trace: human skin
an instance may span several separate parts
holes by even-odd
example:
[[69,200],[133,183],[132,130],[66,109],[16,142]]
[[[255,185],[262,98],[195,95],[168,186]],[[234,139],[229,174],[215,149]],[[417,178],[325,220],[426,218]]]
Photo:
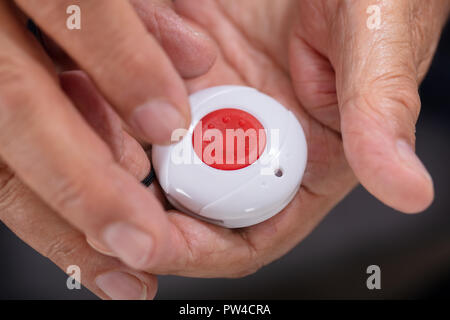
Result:
[[[139,279],[149,288],[154,288],[156,281],[150,274],[172,274],[200,277],[238,277],[251,273],[284,254],[304,238],[320,221],[359,181],[373,194],[388,205],[407,213],[423,211],[433,199],[432,180],[414,153],[414,126],[420,106],[417,88],[429,65],[449,10],[448,1],[387,1],[381,4],[381,24],[378,30],[368,30],[366,8],[373,3],[369,1],[207,1],[176,0],[175,7],[177,12],[199,25],[218,45],[219,53],[214,65],[205,75],[186,81],[189,92],[220,84],[238,84],[251,86],[274,97],[295,113],[304,128],[308,144],[308,163],[299,193],[284,211],[267,221],[252,227],[236,230],[223,229],[173,211],[169,211],[164,222],[165,238],[152,234],[152,246],[140,253],[129,242],[119,250],[142,255],[145,259],[133,264],[100,240],[93,245],[102,252],[121,257],[124,262],[140,270]],[[77,264],[90,275],[83,283],[94,292],[105,298],[95,279],[99,274],[116,268],[100,259],[115,259],[98,256],[99,264],[92,265],[84,258],[87,254],[96,255],[85,243],[84,234],[73,229],[79,238],[61,240],[58,249],[47,255],[64,269],[69,264]],[[25,218],[33,208],[23,209],[24,217],[11,216],[17,209],[6,206],[1,218],[14,232],[33,245],[31,226]],[[69,74],[66,78],[65,91],[79,90],[68,95],[82,106],[85,89],[80,89],[79,75]],[[139,148],[133,146],[128,163],[146,163]],[[40,224],[37,213],[33,222],[45,230],[52,230],[52,223]],[[25,199],[21,192],[9,192],[9,198]],[[54,212],[46,212],[47,216],[64,223]],[[171,245],[166,256],[156,249],[167,248],[167,242]],[[14,180],[25,189],[19,177]],[[95,271],[101,264],[102,272]],[[8,201],[17,205],[21,201]]]
[[[79,2],[82,13],[81,30],[67,30],[66,25],[66,7],[74,1],[0,1],[0,155],[4,175],[2,193],[8,195],[17,178],[64,219],[91,239],[109,245],[122,259],[127,260],[127,252],[120,253],[121,239],[148,233],[159,239],[160,245],[154,250],[154,254],[165,254],[170,247],[167,217],[157,198],[142,188],[132,173],[149,169],[148,160],[133,162],[124,169],[116,160],[121,153],[107,145],[83,117],[59,85],[53,62],[36,40],[25,28],[28,15],[74,62],[88,74],[97,88],[134,135],[149,143],[169,143],[172,129],[186,126],[189,121],[187,91],[181,77],[191,77],[204,73],[215,60],[215,47],[207,37],[197,32],[173,12],[169,1],[149,1],[148,13],[154,12],[152,20],[139,17],[131,4],[121,0],[90,0]],[[8,210],[3,210],[1,219],[6,221],[5,215]],[[156,28],[155,36],[147,31]],[[3,207],[10,203],[5,198]]]

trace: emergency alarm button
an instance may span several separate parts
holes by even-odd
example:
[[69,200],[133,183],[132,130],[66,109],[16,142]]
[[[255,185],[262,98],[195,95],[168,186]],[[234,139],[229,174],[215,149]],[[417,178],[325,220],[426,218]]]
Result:
[[236,170],[244,168],[255,162],[262,154],[266,145],[266,134],[262,125],[254,116],[247,112],[236,108],[224,108],[209,113],[202,118],[197,124],[194,130],[192,138],[192,144],[197,155],[205,164],[216,169],[223,170]]

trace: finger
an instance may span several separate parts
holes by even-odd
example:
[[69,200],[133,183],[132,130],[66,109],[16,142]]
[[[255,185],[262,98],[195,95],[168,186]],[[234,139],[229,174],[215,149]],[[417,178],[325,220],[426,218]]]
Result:
[[[345,24],[338,22],[339,28],[336,33],[341,35],[332,41],[332,62],[336,71],[337,90],[341,119],[341,128],[344,146],[347,158],[356,175],[367,190],[391,207],[407,213],[422,211],[428,207],[433,199],[433,185],[431,177],[415,153],[415,126],[420,108],[420,99],[418,93],[418,68],[415,57],[415,43],[411,36],[409,12],[403,8],[410,7],[401,1],[386,3],[383,7],[383,15],[380,29],[369,30],[366,25],[366,20],[361,18],[366,9],[363,3],[355,4],[346,17],[349,21]],[[351,25],[352,30],[346,28]]]
[[131,3],[148,30],[152,33],[165,50],[180,75],[186,78],[196,77],[205,73],[210,69],[214,62],[216,57],[217,51],[216,47],[210,38],[204,33],[200,31],[190,22],[175,13],[173,7],[173,2],[170,0],[155,0],[151,1],[143,0],[131,0]]
[[2,168],[0,175],[1,186],[0,191],[0,219],[18,236],[33,248],[53,262],[65,272],[72,272],[69,266],[79,267],[80,283],[102,299],[151,299],[155,296],[157,289],[157,281],[156,277],[144,272],[139,272],[129,268],[116,259],[104,256],[90,248],[87,244],[83,234],[76,230],[60,217],[46,205],[11,173]]
[[8,7],[3,1],[0,5],[0,40],[2,44],[0,72],[0,155],[19,177],[48,204],[82,232],[106,246],[129,265],[138,268],[152,259],[158,260],[166,256],[169,248],[168,221],[159,202],[129,174],[116,163],[108,147],[88,126],[60,89],[54,78],[41,66],[40,53],[31,43],[31,39],[19,23],[12,19]]
[[67,14],[66,10],[68,5],[66,1],[57,1],[45,2],[33,0],[16,0],[17,4],[89,74],[99,89],[117,110],[119,114],[133,129],[139,135],[153,143],[169,143],[172,131],[177,128],[186,127],[190,120],[186,90],[180,77],[166,55],[156,41],[147,31],[128,1],[116,0],[94,0],[79,2],[82,25],[80,30],[71,30],[66,27]]
[[[99,94],[94,85],[85,73],[81,71],[69,71],[60,74],[60,82],[63,89],[83,117],[103,140],[107,143],[113,154],[116,161],[128,172],[141,181],[150,174],[151,167],[150,159],[151,147],[145,151],[142,146],[128,133],[122,127],[123,123],[104,98]],[[157,181],[154,181],[149,188],[162,205],[167,206],[167,201]]]
[[90,126],[107,144],[111,150],[116,161],[128,172],[134,176],[140,181],[146,177],[150,171],[150,162],[147,155],[139,143],[126,132],[122,127],[122,121],[103,97],[96,89],[95,86],[85,73],[81,71],[69,71],[60,74],[60,79],[61,87]]
[[[81,71],[70,71],[60,74],[60,80],[61,86],[83,117],[97,133],[108,145],[113,153],[116,160],[124,169],[141,181],[150,173],[150,165],[149,157],[136,140],[123,130],[121,120],[111,107],[98,92],[93,84],[85,73]],[[87,238],[87,242],[97,251],[106,255],[114,256],[113,252],[102,244],[93,239]],[[167,204],[160,186],[155,182],[148,188],[163,205]]]
[[340,120],[336,90],[335,73],[328,59],[314,49],[298,34],[294,34],[291,39],[289,51],[290,59],[290,68],[293,86],[297,96],[303,106],[312,117],[324,125],[340,133]]
[[[94,85],[85,73],[81,71],[69,71],[60,74],[60,82],[63,89],[83,117],[103,140],[107,143],[113,154],[116,161],[128,172],[141,181],[150,173],[151,167],[150,159],[151,147],[146,150],[128,133],[122,128],[123,123],[104,98],[96,89]],[[157,181],[154,181],[149,188],[162,205],[167,206],[167,201]]]
[[[199,76],[205,73],[210,69],[214,62],[217,54],[217,50],[216,46],[210,38],[204,33],[199,31],[193,23],[181,17],[174,12],[173,5],[171,0],[155,0],[151,1],[141,0],[130,0],[138,15],[149,32],[153,35],[169,57],[174,66],[183,78],[190,78]],[[71,70],[78,69],[73,60],[49,37],[42,35],[42,40],[48,54],[61,70]]]

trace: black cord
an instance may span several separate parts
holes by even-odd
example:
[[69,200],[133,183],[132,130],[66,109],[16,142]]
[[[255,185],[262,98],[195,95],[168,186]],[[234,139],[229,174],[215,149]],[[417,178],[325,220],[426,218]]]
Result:
[[149,173],[141,182],[141,183],[147,187],[149,187],[153,182],[155,180],[156,176],[153,166],[152,167]]
[[47,49],[45,43],[42,32],[38,26],[30,19],[28,19],[27,24],[27,28],[35,37],[44,48],[45,49]]

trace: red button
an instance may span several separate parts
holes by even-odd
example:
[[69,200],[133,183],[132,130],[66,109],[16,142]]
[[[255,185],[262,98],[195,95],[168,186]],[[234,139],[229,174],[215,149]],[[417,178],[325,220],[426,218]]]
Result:
[[196,126],[193,133],[192,141],[194,149],[197,155],[203,162],[211,167],[222,170],[236,170],[244,168],[256,161],[261,155],[264,150],[266,143],[266,136],[263,125],[253,116],[249,113],[239,109],[228,108],[216,110],[203,117]]

